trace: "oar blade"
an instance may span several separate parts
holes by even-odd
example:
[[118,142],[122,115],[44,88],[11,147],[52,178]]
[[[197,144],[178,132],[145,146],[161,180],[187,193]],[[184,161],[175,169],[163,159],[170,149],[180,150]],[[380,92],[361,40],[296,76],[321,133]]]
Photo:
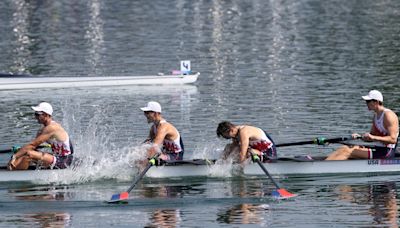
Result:
[[113,195],[109,201],[106,202],[110,203],[119,203],[124,201],[128,199],[129,197],[129,193],[127,192],[121,192],[123,193],[115,194]]
[[285,189],[279,188],[281,189],[277,189],[272,192],[272,196],[277,199],[287,199],[292,198],[297,196],[297,194],[294,194],[289,192]]

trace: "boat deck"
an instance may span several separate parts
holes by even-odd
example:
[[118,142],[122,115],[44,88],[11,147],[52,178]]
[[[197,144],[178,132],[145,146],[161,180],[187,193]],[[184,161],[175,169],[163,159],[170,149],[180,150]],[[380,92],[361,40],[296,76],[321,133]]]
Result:
[[60,88],[83,87],[106,86],[116,86],[139,85],[159,85],[188,84],[196,82],[200,73],[198,72],[193,74],[163,75],[137,76],[104,76],[100,77],[84,76],[57,76],[53,77],[45,76],[17,75],[12,76],[8,75],[0,74],[0,90],[34,89],[43,88]]

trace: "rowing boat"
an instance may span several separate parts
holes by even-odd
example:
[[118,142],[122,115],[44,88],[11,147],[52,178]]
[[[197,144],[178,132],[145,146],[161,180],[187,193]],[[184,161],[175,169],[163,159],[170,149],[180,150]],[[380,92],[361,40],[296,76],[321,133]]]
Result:
[[[316,175],[339,174],[350,174],[373,173],[400,173],[400,158],[390,159],[364,159],[356,160],[334,161],[324,161],[325,157],[314,157],[313,160],[304,159],[303,157],[284,157],[270,163],[263,163],[271,175]],[[184,161],[169,163],[163,166],[158,166],[150,169],[145,176],[155,178],[166,178],[188,176],[216,176],[220,175],[222,170],[227,166],[223,164],[210,164],[206,161],[200,160],[194,160],[190,161]],[[251,176],[256,175],[266,175],[255,162],[246,166],[240,173]]]
[[[324,157],[314,157],[313,160],[306,160],[300,157],[284,157],[270,163],[263,163],[271,175],[282,175],[287,176],[296,175],[306,175],[318,176],[332,174],[357,174],[400,173],[400,158],[388,159],[353,160],[337,161],[323,161]],[[241,175],[256,176],[265,174],[256,163],[247,164],[244,169],[238,171],[234,166],[227,164],[221,164],[213,160],[193,159],[195,160],[188,160],[169,162],[159,166],[152,167],[146,174],[146,178],[165,178],[188,177],[200,176],[213,177],[224,177],[234,175]],[[63,176],[59,174],[64,170],[38,170],[8,171],[4,167],[0,167],[0,182],[13,181],[25,181],[46,180],[55,176]]]
[[56,176],[60,176],[61,172],[63,172],[63,170],[40,169],[37,170],[32,168],[31,168],[27,170],[18,170],[10,171],[5,168],[7,167],[0,167],[0,182],[25,182],[44,181],[54,179],[53,177]]
[[105,86],[115,86],[138,85],[161,85],[184,84],[188,84],[196,82],[200,73],[199,72],[192,74],[153,75],[147,76],[115,76],[93,77],[89,76],[69,77],[58,76],[58,77],[33,76],[29,75],[20,75],[0,74],[0,90],[32,89],[49,88],[61,88],[82,87]]

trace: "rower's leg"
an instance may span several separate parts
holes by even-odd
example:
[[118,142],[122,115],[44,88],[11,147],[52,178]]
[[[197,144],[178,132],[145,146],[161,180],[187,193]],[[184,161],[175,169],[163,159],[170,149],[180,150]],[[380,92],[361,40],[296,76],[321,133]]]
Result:
[[351,148],[347,146],[342,146],[332,153],[325,159],[328,160],[347,160],[350,156],[352,152],[352,148]]
[[31,161],[39,161],[45,166],[50,166],[53,161],[53,155],[46,153],[30,150],[32,151],[27,151],[26,153],[21,156],[17,158],[9,164],[9,169],[12,170],[16,169],[17,170],[23,170],[28,169],[29,166]]
[[361,147],[358,146],[354,148],[349,158],[358,159],[368,159],[369,157],[369,148]]
[[14,155],[7,165],[7,169],[10,170],[23,170],[28,168],[31,161],[29,157],[25,155],[24,155],[21,157],[15,158],[15,155]]
[[325,159],[328,160],[346,160],[350,158],[353,159],[366,159],[368,158],[369,150],[370,149],[358,146],[354,146],[350,147],[348,146],[345,146],[341,147],[337,150],[331,154]]

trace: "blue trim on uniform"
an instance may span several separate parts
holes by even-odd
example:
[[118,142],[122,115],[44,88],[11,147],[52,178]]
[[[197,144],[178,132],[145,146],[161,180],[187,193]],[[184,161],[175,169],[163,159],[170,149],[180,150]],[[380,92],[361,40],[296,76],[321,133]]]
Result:
[[183,160],[184,150],[184,146],[183,141],[181,136],[180,138],[180,143],[181,151],[178,153],[171,153],[173,152],[167,153],[163,152],[163,154],[167,156],[169,158],[166,160],[170,161]]
[[395,157],[395,148],[383,147],[379,146],[375,146],[370,148],[372,155],[373,156],[369,159],[390,159]]
[[71,140],[69,140],[70,148],[71,154],[75,153],[74,152],[74,148]]
[[53,168],[58,169],[64,169],[68,167],[72,164],[73,159],[73,155],[71,153],[70,155],[62,156],[55,156],[56,162]]
[[183,160],[184,150],[184,146],[183,141],[181,136],[180,135],[180,140],[181,152],[179,152],[176,160]]
[[264,130],[263,130],[265,134],[269,139],[272,143],[273,144],[271,148],[266,151],[263,152],[263,158],[266,160],[273,160],[277,159],[277,150],[276,145],[271,136]]

